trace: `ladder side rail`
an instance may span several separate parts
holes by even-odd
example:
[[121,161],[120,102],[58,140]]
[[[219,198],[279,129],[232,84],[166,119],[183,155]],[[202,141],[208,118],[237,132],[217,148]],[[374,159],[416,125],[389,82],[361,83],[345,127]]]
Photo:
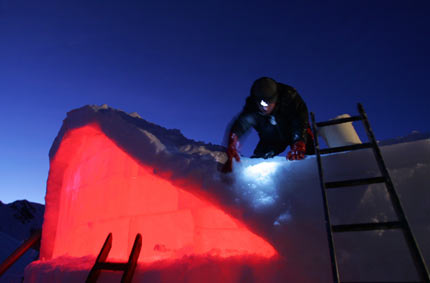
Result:
[[330,218],[328,203],[322,168],[322,164],[318,139],[316,122],[315,121],[315,117],[313,112],[311,112],[312,128],[313,133],[314,137],[314,143],[317,160],[320,183],[322,193],[323,203],[324,209],[325,223],[327,234],[327,238],[329,246],[330,257],[331,261],[333,282],[338,283],[340,282],[339,278],[339,274],[337,261],[336,256],[333,236]]
[[104,263],[106,259],[107,258],[112,246],[112,233],[109,233],[95,262],[86,280],[86,283],[95,283],[97,280],[101,272],[100,265]]
[[121,283],[129,283],[131,282],[137,266],[137,261],[141,250],[142,244],[142,237],[140,233],[139,232],[136,236],[128,261],[121,280]]
[[2,262],[0,266],[0,277],[20,258],[32,247],[38,243],[41,239],[41,231],[39,231],[34,234],[17,248],[17,249]]
[[424,282],[430,282],[430,275],[420,250],[411,229],[400,200],[392,182],[391,178],[387,169],[384,161],[379,147],[377,143],[366,114],[362,105],[358,102],[358,110],[363,119],[362,119],[367,135],[369,139],[373,145],[373,149],[379,169],[386,180],[386,186],[396,214],[403,226],[402,230],[405,237],[408,246],[413,258],[415,266],[420,276],[421,280],[424,280]]

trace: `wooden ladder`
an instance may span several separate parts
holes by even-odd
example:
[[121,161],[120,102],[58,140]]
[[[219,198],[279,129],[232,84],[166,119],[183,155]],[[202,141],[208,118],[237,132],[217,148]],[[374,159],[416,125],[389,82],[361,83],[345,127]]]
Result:
[[130,283],[133,277],[137,264],[137,260],[139,256],[142,244],[142,237],[139,233],[137,234],[127,263],[106,262],[106,258],[107,258],[112,246],[112,233],[109,233],[103,246],[97,258],[95,263],[90,272],[87,278],[86,283],[92,283],[96,282],[100,274],[101,270],[123,271],[124,273],[121,279],[121,283]]
[[[360,115],[351,117],[332,120],[325,122],[316,123],[314,113],[311,113],[312,126],[315,139],[314,140],[323,199],[325,217],[332,268],[333,282],[340,282],[334,242],[333,233],[396,229],[401,229],[406,241],[411,255],[414,261],[415,267],[419,275],[421,282],[430,282],[430,276],[421,252],[409,225],[408,221],[401,203],[383,159],[381,152],[369,124],[367,116],[362,105],[358,102],[358,111]],[[328,189],[339,188],[369,184],[384,182],[398,220],[397,221],[373,223],[354,223],[342,225],[332,225],[331,223],[326,191]],[[323,172],[321,158],[321,154],[325,154],[363,149],[365,148],[372,148],[379,168],[381,173],[379,177],[348,180],[342,180],[334,182],[325,182]],[[370,142],[365,143],[325,149],[320,150],[317,136],[318,128],[338,124],[359,121],[360,119],[363,123]]]

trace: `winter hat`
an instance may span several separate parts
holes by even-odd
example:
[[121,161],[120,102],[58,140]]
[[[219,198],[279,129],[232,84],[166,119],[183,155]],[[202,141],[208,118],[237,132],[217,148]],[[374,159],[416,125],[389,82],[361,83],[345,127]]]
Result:
[[276,81],[270,78],[266,77],[262,77],[262,78],[257,79],[253,84],[251,88],[251,96],[255,97],[258,100],[263,100],[268,103],[275,102],[277,98],[278,94],[277,89],[277,85]]

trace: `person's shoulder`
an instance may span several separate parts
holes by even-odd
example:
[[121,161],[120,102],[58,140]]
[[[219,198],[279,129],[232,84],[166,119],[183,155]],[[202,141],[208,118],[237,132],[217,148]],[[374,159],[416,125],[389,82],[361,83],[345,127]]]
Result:
[[280,104],[283,106],[280,108],[288,109],[291,107],[298,107],[298,105],[302,105],[304,102],[300,95],[295,88],[291,86],[286,84],[278,83],[280,98]]
[[278,90],[280,94],[286,94],[293,95],[297,94],[297,90],[293,87],[289,85],[283,83],[279,83],[279,81],[277,84]]
[[281,83],[278,83],[278,93],[280,97],[281,104],[285,107],[287,106],[285,105],[289,105],[295,101],[298,95],[298,94],[295,88],[289,85]]

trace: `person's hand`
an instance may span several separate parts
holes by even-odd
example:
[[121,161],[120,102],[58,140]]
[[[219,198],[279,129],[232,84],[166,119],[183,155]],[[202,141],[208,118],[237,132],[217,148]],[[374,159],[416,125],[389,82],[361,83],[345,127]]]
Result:
[[229,139],[227,151],[227,157],[228,157],[227,161],[224,165],[222,170],[225,174],[226,173],[232,172],[232,161],[234,157],[238,163],[239,161],[240,163],[240,157],[238,153],[239,142],[238,139],[237,135],[235,133],[231,133],[229,137]]
[[287,155],[287,159],[292,160],[301,160],[305,158],[306,146],[304,142],[302,141],[297,141],[297,142],[290,146],[290,150]]

